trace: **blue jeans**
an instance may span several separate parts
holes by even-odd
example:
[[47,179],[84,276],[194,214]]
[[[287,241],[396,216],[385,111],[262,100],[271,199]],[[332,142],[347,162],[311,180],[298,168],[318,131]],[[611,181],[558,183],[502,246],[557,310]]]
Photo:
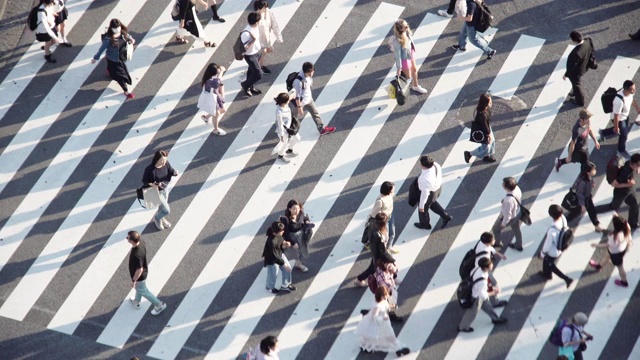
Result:
[[[619,124],[619,128],[618,151],[620,152],[626,152],[626,144],[628,135],[630,128],[629,123],[629,119],[627,118],[624,120],[620,120],[618,124]],[[613,127],[601,130],[601,134],[604,139],[610,136],[616,135]]]
[[139,303],[140,302],[142,297],[146,298],[149,301],[155,306],[160,306],[162,303],[156,296],[149,291],[146,285],[146,283],[143,279],[143,281],[137,281],[135,285],[136,294],[135,297],[135,301]]
[[493,155],[495,152],[495,140],[488,144],[482,144],[478,147],[469,153],[473,156],[480,158],[487,156]]
[[468,26],[465,21],[463,25],[459,35],[459,40],[458,44],[461,49],[466,49],[466,43],[467,37],[471,43],[482,50],[486,53],[493,51],[488,45],[486,41],[478,35],[474,27],[472,26]]
[[156,213],[155,216],[156,221],[159,221],[170,213],[170,207],[168,201],[168,194],[166,190],[159,190],[159,192],[160,204]]
[[387,248],[391,248],[395,243],[395,225],[394,216],[393,212],[392,212],[388,220],[387,227],[389,239],[388,238]]
[[267,265],[267,273],[266,288],[270,290],[275,288],[276,282],[278,276],[279,270],[282,272],[282,287],[286,287],[291,284],[292,279],[291,272],[286,271],[284,267],[277,264]]

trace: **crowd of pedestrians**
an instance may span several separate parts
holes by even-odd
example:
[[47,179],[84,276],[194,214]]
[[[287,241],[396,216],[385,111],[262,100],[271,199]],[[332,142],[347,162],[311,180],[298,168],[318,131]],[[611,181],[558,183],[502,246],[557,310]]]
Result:
[[[623,287],[629,286],[622,260],[632,243],[632,234],[639,226],[639,207],[635,192],[635,176],[640,170],[640,154],[629,154],[625,148],[631,125],[629,115],[632,107],[640,113],[640,107],[634,99],[635,85],[630,79],[624,82],[613,98],[610,127],[598,130],[598,137],[590,125],[592,113],[586,109],[582,78],[587,71],[596,69],[593,40],[574,30],[569,35],[574,48],[569,54],[563,79],[570,81],[572,88],[566,100],[580,107],[571,135],[567,157],[555,159],[555,171],[567,164],[580,163],[580,171],[572,188],[577,203],[566,215],[562,206],[554,204],[549,207],[550,225],[542,242],[539,256],[542,260],[541,278],[550,280],[554,274],[564,280],[568,289],[574,280],[558,269],[557,262],[568,246],[569,223],[586,212],[597,232],[606,232],[599,222],[592,195],[597,166],[589,160],[588,138],[592,139],[597,150],[607,137],[617,136],[620,164],[607,165],[607,176],[613,189],[613,198],[605,210],[617,210],[624,202],[630,207],[628,220],[616,213],[612,217],[613,231],[605,233],[608,241],[591,245],[607,250],[602,260],[591,259],[589,265],[598,272],[610,262],[617,268],[620,277],[614,284]],[[384,181],[363,232],[363,240],[371,256],[369,266],[353,280],[357,287],[369,287],[373,295],[373,307],[362,311],[363,317],[356,330],[361,351],[368,353],[374,351],[395,352],[399,357],[411,351],[397,340],[390,322],[400,322],[404,319],[398,315],[400,278],[394,256],[401,251],[395,244],[394,196],[396,188],[392,181]],[[521,227],[528,212],[522,205],[522,191],[514,177],[505,177],[501,184],[505,193],[498,216],[490,231],[483,231],[474,249],[474,267],[467,277],[471,282],[471,304],[462,316],[457,330],[465,333],[474,331],[472,324],[481,309],[498,325],[508,320],[493,309],[508,306],[508,301],[498,299],[501,290],[492,272],[498,261],[507,259],[503,252],[503,230],[508,227],[516,238],[506,246],[520,252],[524,249]],[[262,255],[267,274],[265,289],[274,294],[294,292],[293,270],[308,273],[309,248],[314,226],[300,201],[291,199],[280,217],[268,227]],[[324,124],[312,93],[315,64],[304,61],[301,69],[293,75],[289,92],[280,92],[276,97],[275,129],[279,142],[273,153],[283,165],[299,154],[294,148],[301,140],[299,133],[300,124],[308,110],[320,135],[332,133],[337,129]],[[243,47],[242,56],[248,67],[240,90],[247,98],[262,93],[256,86],[270,70],[266,64],[267,56],[275,51],[274,44],[283,42],[283,37],[274,14],[265,0],[256,0],[239,37]],[[135,97],[129,90],[132,80],[127,67],[135,41],[129,34],[127,26],[117,19],[111,19],[99,49],[90,62],[95,63],[106,53],[107,73],[122,89],[128,99]],[[420,174],[415,181],[419,221],[413,225],[422,230],[433,230],[429,211],[440,215],[442,229],[454,219],[438,201],[443,185],[442,166],[430,156],[424,155],[419,158]],[[458,51],[466,51],[467,41],[482,50],[489,61],[496,53],[477,29],[479,23],[487,14],[482,0],[450,0],[447,9],[438,12],[442,17],[458,17],[462,22],[457,44],[451,46]],[[213,63],[207,66],[198,85],[201,91],[197,106],[205,123],[212,122],[214,135],[223,136],[227,133],[220,126],[220,116],[225,113],[224,67]],[[56,63],[50,48],[58,43],[70,48],[64,28],[68,15],[64,0],[40,0],[37,12],[36,39],[42,43],[46,62]],[[159,199],[153,222],[159,231],[172,227],[167,217],[170,213],[168,183],[179,173],[169,163],[167,151],[158,150],[144,172],[142,179],[144,188],[153,188]],[[474,157],[488,163],[496,162],[496,139],[491,124],[492,97],[488,92],[479,96],[474,115],[471,141],[478,144],[477,148],[463,153],[466,164]],[[397,19],[388,46],[395,60],[397,75],[411,80],[411,90],[425,95],[428,91],[419,84],[415,56],[416,48],[408,21]],[[130,301],[139,310],[142,296],[153,304],[151,315],[159,315],[167,306],[150,292],[145,283],[148,273],[145,243],[138,232],[130,231],[125,239],[130,243],[129,271],[135,295]],[[199,4],[212,10],[212,21],[225,22],[219,15],[216,0],[178,0],[171,16],[179,24],[174,39],[179,43],[187,43],[186,37],[194,37],[208,47],[217,46],[207,38],[195,10]],[[583,328],[587,321],[586,314],[578,313],[559,328],[562,341],[560,356],[581,360],[584,342],[593,339]],[[269,335],[251,353],[256,359],[277,359],[278,339]],[[628,36],[640,41],[639,31]],[[280,286],[275,285],[280,274]]]

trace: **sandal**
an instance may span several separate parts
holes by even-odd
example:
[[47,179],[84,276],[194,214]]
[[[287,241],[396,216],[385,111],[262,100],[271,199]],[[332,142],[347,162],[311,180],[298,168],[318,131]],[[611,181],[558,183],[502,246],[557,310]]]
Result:
[[216,46],[216,44],[212,42],[204,42],[204,46],[206,47],[210,47],[211,48]]
[[177,43],[183,44],[187,43],[187,40],[181,37],[177,36],[174,38],[176,38],[176,42],[179,42]]
[[209,118],[205,115],[202,115],[201,118],[205,123],[208,123],[209,122]]

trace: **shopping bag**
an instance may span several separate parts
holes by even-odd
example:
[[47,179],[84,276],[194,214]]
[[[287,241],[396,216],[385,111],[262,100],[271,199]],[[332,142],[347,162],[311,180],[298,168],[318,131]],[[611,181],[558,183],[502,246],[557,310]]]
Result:
[[144,188],[140,188],[139,191],[141,190],[144,203],[143,207],[147,209],[153,209],[157,208],[160,204],[160,197],[159,192],[157,187],[151,186]]
[[127,41],[125,50],[126,54],[126,59],[127,61],[131,61],[132,60],[134,48],[132,44],[128,42]]

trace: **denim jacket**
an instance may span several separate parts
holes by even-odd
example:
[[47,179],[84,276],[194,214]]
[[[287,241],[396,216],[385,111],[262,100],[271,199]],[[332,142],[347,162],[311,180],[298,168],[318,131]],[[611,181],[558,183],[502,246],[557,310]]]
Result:
[[415,49],[415,46],[411,36],[407,33],[407,37],[409,41],[410,45],[408,48],[402,47],[398,39],[394,35],[389,42],[389,45],[394,54],[397,68],[400,69],[402,68],[402,60],[411,60],[411,52],[412,48]]
[[94,57],[95,60],[99,60],[102,54],[106,49],[106,57],[109,61],[116,62],[120,62],[120,48],[123,44],[122,39],[130,43],[132,38],[128,35],[122,35],[118,40],[118,46],[114,47],[111,43],[111,38],[105,37],[100,48]]

